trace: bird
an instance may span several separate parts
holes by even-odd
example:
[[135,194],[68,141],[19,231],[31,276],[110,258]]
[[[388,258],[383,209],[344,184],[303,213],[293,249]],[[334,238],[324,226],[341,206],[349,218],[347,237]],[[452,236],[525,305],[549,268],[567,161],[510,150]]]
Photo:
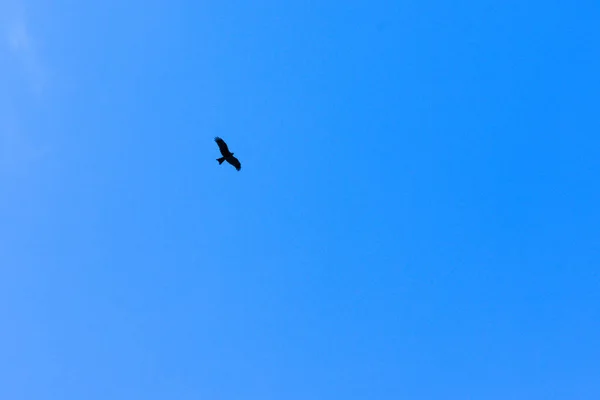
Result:
[[217,159],[220,165],[225,161],[231,164],[238,172],[241,168],[241,164],[239,160],[235,156],[234,158],[234,153],[229,151],[228,147],[224,140],[219,137],[215,137],[214,140],[218,145],[221,153],[223,157]]

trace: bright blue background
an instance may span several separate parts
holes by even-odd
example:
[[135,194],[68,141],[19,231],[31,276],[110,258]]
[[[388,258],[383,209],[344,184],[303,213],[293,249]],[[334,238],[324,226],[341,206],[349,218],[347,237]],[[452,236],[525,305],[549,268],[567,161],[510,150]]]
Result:
[[[0,172],[0,399],[105,399],[499,399],[600,399],[600,201],[599,177],[600,7],[597,1],[297,1],[66,1],[6,0],[2,6]],[[216,135],[223,137],[242,162],[242,171],[217,164]]]

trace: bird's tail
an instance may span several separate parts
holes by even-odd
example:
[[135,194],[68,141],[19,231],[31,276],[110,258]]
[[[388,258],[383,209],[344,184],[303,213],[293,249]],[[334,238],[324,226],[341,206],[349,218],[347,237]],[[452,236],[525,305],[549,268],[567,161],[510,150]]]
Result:
[[219,163],[220,166],[225,160],[225,157],[220,157],[222,158],[218,158],[217,160]]

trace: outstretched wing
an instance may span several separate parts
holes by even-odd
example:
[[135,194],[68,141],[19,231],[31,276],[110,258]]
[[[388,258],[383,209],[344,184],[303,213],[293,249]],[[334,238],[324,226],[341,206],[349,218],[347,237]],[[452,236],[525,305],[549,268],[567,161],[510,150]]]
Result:
[[217,143],[221,153],[223,156],[227,156],[230,154],[231,154],[229,150],[227,145],[224,140],[219,137],[215,137],[215,142]]
[[241,168],[241,164],[239,160],[235,157],[233,156],[229,156],[231,157],[226,158],[226,161],[235,167],[235,168],[238,172]]

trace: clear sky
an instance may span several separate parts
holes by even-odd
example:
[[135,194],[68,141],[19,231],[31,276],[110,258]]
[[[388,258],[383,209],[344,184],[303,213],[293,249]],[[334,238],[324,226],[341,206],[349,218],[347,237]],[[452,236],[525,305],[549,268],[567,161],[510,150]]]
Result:
[[[594,0],[564,1],[480,0],[334,1],[214,0],[145,1],[1,0],[0,13],[0,398],[8,400],[205,399],[215,400],[424,399],[465,400],[600,399],[600,121],[600,4]],[[242,171],[218,163],[214,136],[222,136],[242,162]]]

